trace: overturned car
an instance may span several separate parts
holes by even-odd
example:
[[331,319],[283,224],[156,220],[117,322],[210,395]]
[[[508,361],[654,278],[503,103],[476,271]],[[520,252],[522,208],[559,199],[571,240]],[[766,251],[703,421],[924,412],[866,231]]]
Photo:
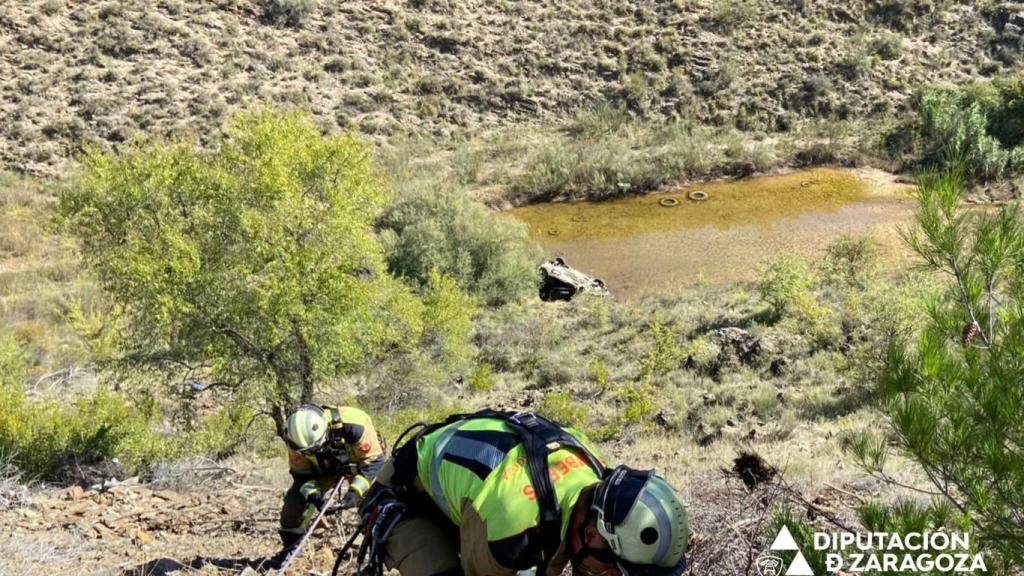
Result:
[[609,293],[603,280],[591,276],[571,267],[561,257],[557,257],[540,265],[539,270],[542,280],[538,296],[544,301],[556,301],[561,300],[568,301],[579,294],[586,293],[599,296],[607,296]]

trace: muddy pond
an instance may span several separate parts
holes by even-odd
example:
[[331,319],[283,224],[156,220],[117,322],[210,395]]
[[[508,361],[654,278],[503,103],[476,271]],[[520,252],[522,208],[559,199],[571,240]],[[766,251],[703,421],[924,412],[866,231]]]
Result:
[[705,183],[656,194],[598,202],[569,202],[528,205],[505,213],[528,224],[532,238],[542,246],[548,257],[561,256],[571,265],[603,279],[615,296],[624,297],[701,284],[720,284],[756,278],[759,264],[783,254],[798,254],[812,258],[821,255],[829,243],[844,235],[873,236],[879,244],[881,259],[890,266],[900,266],[909,255],[897,232],[911,221],[915,205],[908,186],[896,183],[892,175],[876,170],[823,168],[765,177]]

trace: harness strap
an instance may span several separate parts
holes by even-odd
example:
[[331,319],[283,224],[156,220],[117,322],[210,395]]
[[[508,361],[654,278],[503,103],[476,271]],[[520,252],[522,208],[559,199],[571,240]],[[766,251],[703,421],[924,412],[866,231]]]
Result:
[[506,423],[522,437],[527,458],[527,463],[539,509],[539,532],[542,556],[536,572],[537,576],[545,576],[549,564],[555,555],[561,543],[561,510],[550,475],[548,457],[551,452],[566,446],[579,449],[593,469],[601,476],[604,472],[604,467],[596,457],[574,437],[549,420],[534,413],[519,413],[506,417]]
[[417,472],[417,460],[416,447],[419,440],[440,428],[458,422],[472,419],[491,418],[503,420],[523,441],[529,475],[539,509],[539,521],[538,526],[541,548],[541,559],[536,571],[537,576],[545,576],[547,568],[561,544],[561,510],[551,478],[548,458],[551,452],[568,446],[579,451],[593,470],[600,476],[604,476],[605,468],[599,459],[577,439],[552,421],[534,413],[484,409],[476,412],[451,415],[442,422],[431,424],[417,423],[402,433],[400,439],[416,429],[416,431],[407,441],[396,444],[392,454],[395,460],[395,472],[394,479],[397,485],[407,489],[411,487]]

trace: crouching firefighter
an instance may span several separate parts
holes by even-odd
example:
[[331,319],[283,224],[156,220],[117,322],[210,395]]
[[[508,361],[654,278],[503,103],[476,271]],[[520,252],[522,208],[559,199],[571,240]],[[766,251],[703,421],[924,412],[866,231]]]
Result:
[[384,462],[384,452],[370,416],[357,408],[342,406],[322,406],[306,404],[291,413],[287,419],[284,439],[288,446],[289,470],[294,482],[284,496],[284,502],[280,515],[280,535],[283,547],[281,551],[267,562],[267,566],[273,568],[279,567],[302,538],[317,513],[325,504],[325,497],[343,478],[349,482],[349,488],[341,498],[338,508],[353,508],[357,506]]
[[366,533],[360,554],[361,576],[379,576],[384,566],[398,570],[402,576],[508,576],[535,567],[537,576],[557,576],[570,561],[576,574],[586,576],[678,576],[686,567],[685,554],[688,542],[688,515],[676,492],[654,472],[620,466],[608,470],[598,450],[578,431],[560,426],[536,414],[487,411],[451,417],[443,423],[423,427],[407,442],[395,448],[360,507]]

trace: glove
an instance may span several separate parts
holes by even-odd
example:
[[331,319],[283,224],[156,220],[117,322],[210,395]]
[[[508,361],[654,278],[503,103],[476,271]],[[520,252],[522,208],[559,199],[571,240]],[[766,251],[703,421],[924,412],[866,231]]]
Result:
[[314,480],[308,480],[300,486],[299,490],[308,505],[312,505],[318,510],[322,508],[324,504],[324,498],[320,491],[318,483]]
[[340,501],[337,508],[344,509],[351,509],[359,506],[361,499],[359,494],[354,491],[349,490]]
[[323,495],[319,492],[314,492],[307,495],[306,500],[307,504],[314,506],[317,510],[321,510],[325,506],[325,501]]

